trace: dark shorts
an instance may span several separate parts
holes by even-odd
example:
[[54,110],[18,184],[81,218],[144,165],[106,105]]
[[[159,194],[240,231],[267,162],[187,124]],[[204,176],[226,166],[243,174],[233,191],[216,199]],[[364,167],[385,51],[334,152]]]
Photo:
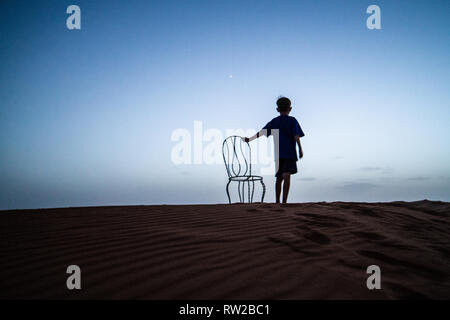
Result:
[[275,176],[278,177],[282,177],[282,174],[287,172],[292,174],[296,174],[297,172],[297,167],[296,160],[294,159],[286,159],[280,158],[279,161],[279,168]]

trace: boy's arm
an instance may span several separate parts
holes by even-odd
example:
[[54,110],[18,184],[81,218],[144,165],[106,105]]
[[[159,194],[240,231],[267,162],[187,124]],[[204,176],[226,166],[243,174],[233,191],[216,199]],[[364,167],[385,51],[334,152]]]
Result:
[[247,137],[243,138],[243,139],[245,142],[249,142],[254,140],[264,135],[266,135],[267,130],[263,129],[261,130],[254,135],[249,138]]
[[302,158],[303,156],[303,152],[300,140],[300,136],[298,134],[297,136],[296,134],[295,139],[299,148],[299,158]]

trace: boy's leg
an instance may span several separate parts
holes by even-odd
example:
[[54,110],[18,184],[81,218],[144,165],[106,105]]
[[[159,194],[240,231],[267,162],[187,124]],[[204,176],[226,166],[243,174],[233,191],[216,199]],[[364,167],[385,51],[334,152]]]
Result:
[[283,185],[283,203],[286,203],[287,201],[290,185],[290,179],[291,173],[289,172],[285,172],[282,174],[284,182]]
[[280,203],[281,187],[281,183],[282,185],[283,178],[281,176],[276,178],[276,203]]

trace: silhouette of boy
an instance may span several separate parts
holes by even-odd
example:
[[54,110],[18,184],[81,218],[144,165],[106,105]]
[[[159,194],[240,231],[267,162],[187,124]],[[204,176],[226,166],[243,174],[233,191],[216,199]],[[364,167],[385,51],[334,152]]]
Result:
[[[278,129],[278,154],[275,154],[275,160],[277,164],[276,181],[276,203],[280,203],[280,199],[282,184],[283,182],[283,203],[287,202],[290,185],[290,175],[297,173],[297,160],[296,143],[299,148],[299,158],[303,158],[303,152],[300,139],[304,134],[296,118],[289,116],[291,109],[291,101],[285,97],[280,97],[277,101],[277,110],[280,114],[279,116],[274,118],[265,125],[263,129],[253,136],[249,138],[243,138],[245,142],[249,142],[260,137],[262,135],[269,136],[272,134],[272,130]],[[275,145],[277,145],[277,141],[275,141]]]

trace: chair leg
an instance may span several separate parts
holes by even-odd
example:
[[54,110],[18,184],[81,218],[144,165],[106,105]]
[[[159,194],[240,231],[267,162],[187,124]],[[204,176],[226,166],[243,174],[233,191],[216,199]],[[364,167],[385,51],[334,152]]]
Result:
[[231,182],[231,181],[230,179],[226,186],[226,190],[228,199],[229,200],[229,204],[231,204],[231,200],[229,192],[229,186]]
[[251,199],[251,203],[253,203],[253,199],[254,193],[255,184],[253,180],[252,182],[252,186]]
[[247,195],[247,199],[248,203],[252,203],[250,201],[250,181],[247,181],[247,193],[248,193]]
[[239,180],[238,183],[238,188],[239,202],[242,203],[242,198],[241,194],[240,187],[241,182]]
[[263,202],[265,194],[266,188],[264,183],[262,179],[260,180],[262,185],[263,189],[262,195],[261,202]]
[[[250,189],[248,189],[248,196],[249,196],[247,200],[248,201],[250,201]],[[246,181],[247,182],[247,186],[250,187],[250,182]],[[242,188],[242,194],[246,193],[245,192],[244,188],[243,190]],[[245,197],[244,199],[244,204],[245,202]],[[245,182],[244,185],[245,187]]]

